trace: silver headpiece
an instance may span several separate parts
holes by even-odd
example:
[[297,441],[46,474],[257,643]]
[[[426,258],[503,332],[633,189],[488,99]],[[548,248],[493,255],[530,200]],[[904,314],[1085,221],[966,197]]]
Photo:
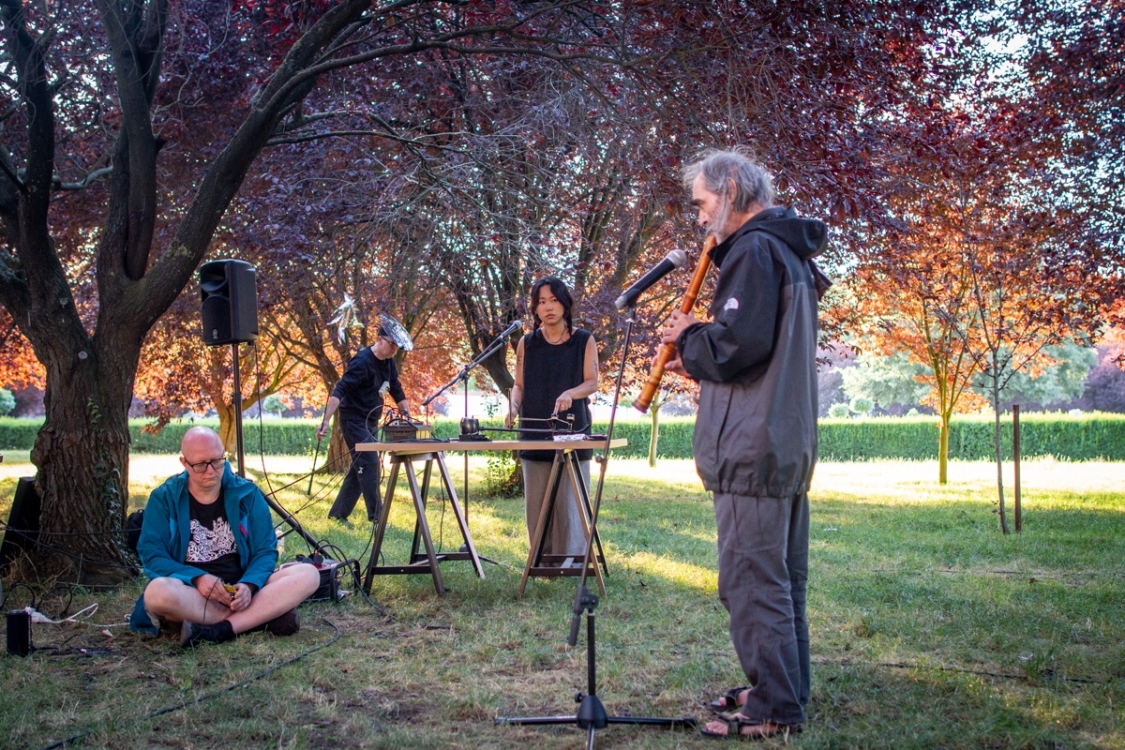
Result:
[[378,334],[389,338],[404,351],[411,351],[413,348],[413,341],[407,329],[398,321],[393,317],[386,313],[381,313]]

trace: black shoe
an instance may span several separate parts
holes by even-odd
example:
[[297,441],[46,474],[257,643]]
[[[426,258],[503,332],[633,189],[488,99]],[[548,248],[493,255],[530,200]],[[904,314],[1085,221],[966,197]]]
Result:
[[299,632],[300,626],[299,612],[294,608],[267,622],[262,627],[263,630],[275,636],[290,636]]
[[229,623],[225,621],[212,625],[203,625],[184,620],[181,627],[179,640],[180,646],[185,648],[197,646],[204,642],[219,643],[235,639],[235,635]]
[[340,524],[348,528],[352,528],[352,523],[346,518],[335,516],[329,515],[328,518],[330,520]]

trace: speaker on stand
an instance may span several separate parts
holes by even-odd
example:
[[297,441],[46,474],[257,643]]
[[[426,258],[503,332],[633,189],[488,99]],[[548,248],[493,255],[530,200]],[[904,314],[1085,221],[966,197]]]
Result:
[[[204,343],[209,346],[231,344],[233,356],[233,401],[237,449],[238,476],[245,477],[239,344],[256,341],[259,333],[257,315],[256,268],[248,262],[232,259],[209,261],[199,267],[203,332]],[[319,541],[306,532],[297,520],[269,495],[264,495],[268,505],[317,552],[325,555]]]
[[256,271],[253,265],[244,261],[228,259],[207,262],[199,268],[204,343],[209,346],[231,344],[233,356],[233,388],[238,474],[245,477],[242,419],[242,400],[240,374],[239,343],[256,341],[258,334],[256,286]]

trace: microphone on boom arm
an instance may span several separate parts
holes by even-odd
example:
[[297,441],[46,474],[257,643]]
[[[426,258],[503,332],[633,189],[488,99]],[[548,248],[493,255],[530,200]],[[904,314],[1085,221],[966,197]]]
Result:
[[628,288],[615,300],[615,305],[618,310],[623,310],[636,304],[639,297],[648,289],[672,271],[681,267],[687,262],[687,256],[683,250],[675,249],[667,255],[664,259]]

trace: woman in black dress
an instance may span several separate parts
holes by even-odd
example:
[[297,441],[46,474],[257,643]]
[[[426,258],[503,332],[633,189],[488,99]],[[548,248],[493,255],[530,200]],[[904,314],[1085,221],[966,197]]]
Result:
[[[546,428],[548,423],[531,420],[545,420],[555,416],[565,421],[572,415],[574,431],[589,434],[591,421],[588,397],[596,391],[598,379],[597,347],[591,332],[573,327],[573,298],[565,284],[555,277],[546,277],[533,284],[530,299],[535,328],[518,343],[515,380],[507,422],[509,426],[519,417],[524,428]],[[543,553],[581,557],[585,550],[586,540],[577,502],[569,482],[561,481],[543,547]],[[537,526],[555,451],[521,451],[524,484],[526,519],[530,541]],[[589,463],[592,451],[578,451],[584,481],[589,485]]]

